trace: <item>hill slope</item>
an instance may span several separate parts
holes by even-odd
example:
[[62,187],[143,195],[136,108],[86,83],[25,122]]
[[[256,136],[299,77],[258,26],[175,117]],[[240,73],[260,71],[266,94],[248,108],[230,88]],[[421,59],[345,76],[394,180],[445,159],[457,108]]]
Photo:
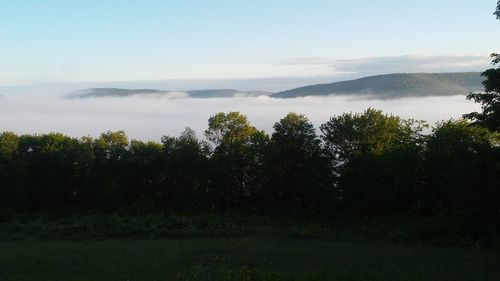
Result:
[[415,96],[441,96],[466,94],[472,91],[480,91],[484,88],[481,83],[483,79],[478,72],[468,72],[464,73],[411,73],[391,74],[372,76],[357,79],[326,84],[320,84],[307,86],[276,93],[272,97],[285,98],[289,98],[305,96],[344,95],[371,95],[382,98],[393,98]]

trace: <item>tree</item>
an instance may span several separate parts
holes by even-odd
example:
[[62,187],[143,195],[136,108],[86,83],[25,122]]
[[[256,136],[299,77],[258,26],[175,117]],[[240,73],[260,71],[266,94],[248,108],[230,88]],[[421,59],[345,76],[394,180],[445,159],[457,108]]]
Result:
[[208,123],[209,128],[205,132],[206,138],[217,146],[229,146],[235,143],[243,143],[248,142],[251,138],[251,136],[258,132],[255,127],[251,126],[246,116],[241,114],[238,112],[231,112],[227,113],[220,112],[209,118]]
[[107,160],[118,161],[124,157],[128,147],[129,143],[128,139],[124,131],[119,131],[115,132],[109,131],[104,133],[97,139],[95,141],[96,156],[100,158],[99,160]]
[[124,211],[134,213],[141,213],[153,211],[155,206],[153,200],[155,192],[158,188],[161,180],[161,173],[163,161],[163,146],[159,143],[152,141],[145,142],[136,140],[131,140],[129,147],[129,154],[123,172],[125,179],[121,185],[120,188],[125,200],[120,206],[126,205]]
[[44,135],[36,136],[26,135],[19,138],[18,159],[21,163],[20,180],[18,183],[24,194],[24,206],[29,209],[36,210],[50,210],[59,211],[70,206],[75,205],[82,189],[82,184],[83,180],[81,176],[90,165],[92,158],[82,146],[78,139],[73,138],[57,133],[52,133]]
[[423,193],[426,198],[424,205],[428,206],[432,213],[446,213],[453,216],[455,220],[459,220],[468,224],[467,228],[476,228],[470,226],[473,224],[482,228],[499,227],[494,223],[499,221],[500,183],[499,173],[500,145],[500,134],[479,126],[472,126],[466,120],[451,120],[438,123],[431,134],[427,143],[426,160],[426,173],[429,186]]
[[166,136],[162,137],[163,148],[166,159],[163,168],[162,174],[163,178],[159,194],[161,198],[162,206],[169,209],[180,211],[201,211],[210,209],[209,194],[208,195],[209,172],[210,168],[208,160],[210,150],[208,144],[204,141],[200,141],[193,130],[188,127],[182,132],[180,137],[170,137]]
[[398,116],[386,115],[381,111],[370,108],[359,114],[345,113],[339,116],[332,117],[328,122],[320,126],[323,135],[322,137],[335,160],[340,165],[347,162],[356,155],[368,153],[380,154],[397,145],[401,145],[412,139],[416,139],[420,137],[420,133],[426,125],[422,121],[408,120],[402,120]]
[[236,209],[243,209],[249,206],[255,195],[255,190],[260,188],[260,159],[262,158],[261,154],[268,138],[264,131],[260,131],[250,124],[246,116],[236,112],[223,113],[221,112],[209,118],[208,123],[209,127],[205,132],[206,137],[215,145],[214,152],[211,159],[213,163],[212,173],[214,177],[213,184],[214,184],[212,192],[216,206],[221,210]]
[[[493,131],[500,131],[500,67],[489,69],[483,72],[482,76],[486,78],[483,82],[484,88],[484,92],[480,93],[470,93],[466,98],[481,104],[482,112],[473,112],[465,115],[463,117],[473,121],[473,124],[487,128]],[[493,59],[492,64],[496,65],[500,63],[500,54],[492,54],[491,56]]]
[[293,213],[310,213],[329,208],[333,201],[332,194],[333,189],[328,162],[323,154],[320,142],[313,125],[305,115],[290,113],[273,125],[274,130],[269,148],[266,154],[265,166],[267,182],[266,188],[268,208],[276,209],[282,212]]
[[[496,68],[491,68],[483,72],[481,75],[486,78],[483,82],[484,88],[484,93],[471,93],[466,97],[468,99],[481,104],[482,112],[474,112],[463,115],[464,118],[472,120],[474,125],[478,125],[494,131],[500,132],[500,67]],[[491,54],[492,60],[492,65],[494,66],[500,63],[500,54],[495,53]],[[498,0],[496,10],[493,14],[500,20],[500,2]]]
[[19,137],[15,134],[11,132],[4,132],[0,134],[0,158],[5,159],[10,159],[13,157],[17,150],[19,145]]
[[335,172],[338,177],[337,188],[340,194],[339,198],[345,207],[355,212],[366,214],[409,211],[420,182],[423,142],[422,130],[426,125],[422,121],[408,120],[403,120],[396,116],[386,115],[380,111],[371,108],[360,114],[347,113],[333,117],[320,127],[323,133],[322,137],[329,152],[331,161]]
[[18,174],[20,169],[18,161],[15,158],[17,154],[19,145],[19,136],[11,132],[5,132],[0,134],[0,209],[5,208],[11,208],[14,206],[18,196],[18,190],[16,190],[16,182],[18,178]]
[[112,132],[108,131],[95,140],[93,144],[95,159],[93,167],[92,182],[85,191],[83,196],[88,208],[98,208],[116,209],[121,203],[126,201],[124,194],[120,192],[121,186],[127,182],[125,170],[128,162],[129,152],[129,142],[125,132],[121,131]]
[[494,13],[497,17],[497,19],[500,19],[500,1],[498,1],[497,4],[496,11]]

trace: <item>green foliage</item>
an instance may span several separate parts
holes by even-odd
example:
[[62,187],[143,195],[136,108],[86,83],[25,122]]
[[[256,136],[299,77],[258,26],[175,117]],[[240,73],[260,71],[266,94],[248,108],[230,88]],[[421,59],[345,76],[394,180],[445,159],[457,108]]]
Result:
[[274,132],[272,136],[273,140],[277,143],[280,143],[288,145],[292,145],[298,148],[300,147],[306,150],[313,150],[317,148],[319,141],[317,138],[313,124],[311,123],[305,115],[293,113],[290,113],[274,125]]
[[426,165],[430,189],[421,194],[431,199],[423,200],[430,204],[433,213],[438,212],[444,212],[460,220],[462,224],[467,224],[471,234],[478,236],[486,232],[498,231],[498,225],[485,223],[487,221],[498,221],[500,217],[498,212],[500,199],[499,192],[500,181],[499,177],[500,141],[500,134],[491,132],[484,128],[472,126],[466,121],[462,120],[457,121],[451,120],[437,124],[427,142]]
[[261,176],[261,162],[263,150],[267,142],[268,137],[264,132],[258,130],[250,124],[246,116],[236,112],[219,113],[209,118],[208,123],[208,128],[205,132],[206,137],[216,145],[214,153],[211,160],[214,165],[211,172],[215,177],[210,191],[215,208],[225,210],[229,210],[240,209],[244,210],[250,208],[256,199],[255,194],[257,190],[261,189],[260,174]]
[[0,157],[3,159],[11,159],[14,155],[18,148],[19,144],[19,137],[15,134],[11,132],[5,132],[0,134]]
[[179,138],[164,136],[162,140],[165,159],[161,174],[163,178],[160,185],[157,194],[160,200],[160,205],[165,209],[188,211],[198,211],[210,209],[209,193],[209,162],[208,158],[210,153],[209,145],[205,142],[198,139],[194,131],[190,128],[186,128]]
[[322,135],[318,135],[313,125],[304,115],[290,113],[274,124],[274,132],[269,136],[253,127],[245,116],[237,112],[219,113],[210,118],[206,135],[213,146],[198,138],[193,130],[188,128],[178,137],[163,136],[161,143],[129,140],[123,131],[104,133],[96,139],[90,137],[74,138],[57,133],[18,136],[8,132],[0,135],[0,210],[5,210],[2,220],[8,219],[9,210],[17,212],[83,213],[87,211],[96,211],[126,215],[143,215],[160,212],[185,213],[277,214],[298,217],[317,217],[334,220],[343,219],[357,219],[373,216],[401,216],[423,219],[442,216],[457,233],[477,240],[500,232],[497,222],[500,198],[499,177],[500,142],[498,134],[461,120],[438,123],[430,134],[423,134],[426,124],[419,121],[402,119],[374,109],[369,109],[362,113],[336,115],[320,127]]
[[17,156],[13,161],[13,165],[18,165],[18,168],[15,193],[19,198],[12,198],[18,205],[9,207],[14,207],[24,209],[37,209],[41,207],[54,210],[66,207],[73,203],[73,199],[78,191],[79,183],[78,179],[81,175],[85,174],[92,160],[92,155],[85,150],[81,149],[79,140],[62,135],[63,134],[50,133],[50,134],[38,136],[20,136]]
[[332,117],[329,121],[321,126],[321,130],[323,134],[323,139],[331,152],[339,161],[348,162],[351,158],[361,154],[372,154],[379,155],[398,146],[403,146],[410,141],[417,140],[420,136],[422,129],[426,126],[425,123],[412,120],[403,120],[396,116],[389,116],[382,113],[382,111],[370,108],[361,114],[346,113],[339,116]]
[[[484,88],[484,92],[474,93],[470,93],[466,98],[481,104],[482,112],[475,112],[463,115],[464,117],[474,121],[475,124],[485,127],[493,131],[500,132],[500,68],[492,68],[483,72],[482,75],[487,79],[483,82]],[[492,54],[491,56],[493,59],[492,64],[495,65],[500,63],[500,54]]]
[[102,159],[111,160],[119,160],[123,157],[126,151],[127,147],[129,143],[128,139],[124,131],[120,131],[114,132],[109,131],[102,134],[99,138],[95,140],[95,145],[96,155]]
[[500,19],[500,2],[499,0],[497,4],[496,11],[493,13],[496,15],[497,19]]
[[19,169],[18,164],[12,159],[17,156],[19,145],[19,136],[11,132],[5,132],[0,134],[0,210],[3,207],[10,207],[16,203],[12,201],[15,198],[20,196],[15,194],[20,192],[16,185],[19,177],[18,173]]
[[422,172],[422,152],[424,140],[421,131],[427,126],[423,122],[411,120],[403,120],[396,116],[385,115],[380,111],[371,108],[360,114],[348,113],[333,117],[320,127],[323,133],[323,139],[328,150],[338,178],[337,186],[341,203],[351,212],[361,212],[361,214],[388,213],[407,213],[413,210],[414,198],[419,191]]
[[255,127],[251,126],[246,116],[241,114],[238,112],[230,112],[226,114],[221,112],[209,118],[208,123],[208,128],[205,132],[207,139],[217,145],[230,146],[236,143],[246,143],[251,140],[251,136],[258,132]]
[[265,159],[265,168],[267,183],[265,188],[267,208],[289,213],[314,213],[330,209],[329,205],[333,202],[333,191],[332,178],[327,159],[324,155],[313,125],[305,116],[294,113],[290,113],[274,125],[274,131]]

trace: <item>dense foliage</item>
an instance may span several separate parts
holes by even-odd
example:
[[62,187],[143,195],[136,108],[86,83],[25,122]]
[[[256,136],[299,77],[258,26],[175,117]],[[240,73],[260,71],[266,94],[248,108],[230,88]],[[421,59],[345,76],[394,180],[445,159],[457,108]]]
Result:
[[[500,132],[500,67],[495,68],[491,68],[481,73],[481,75],[486,78],[483,82],[484,90],[483,92],[473,92],[468,95],[467,98],[481,104],[482,112],[474,112],[464,115],[464,117],[474,122],[474,124],[490,129],[490,130]],[[500,54],[496,53],[492,53],[491,55],[493,67],[500,64]],[[500,0],[498,0],[494,14],[500,21]]]
[[[499,132],[500,130],[500,67],[489,69],[483,72],[482,76],[486,78],[483,82],[484,88],[484,92],[474,92],[469,94],[467,98],[481,104],[482,112],[475,112],[464,115],[467,118],[473,120],[475,124],[485,127],[491,130]],[[492,65],[496,65],[500,63],[500,54],[491,53],[492,61]]]
[[89,210],[135,214],[150,212],[195,213],[222,212],[231,213],[272,214],[299,216],[319,216],[325,218],[361,218],[374,215],[384,215],[419,218],[444,217],[449,226],[472,235],[499,232],[500,206],[500,141],[498,133],[474,126],[464,120],[440,122],[427,134],[423,134],[426,126],[423,122],[403,119],[371,109],[359,114],[348,113],[333,117],[320,127],[320,136],[306,116],[290,113],[274,125],[274,132],[270,136],[252,126],[245,116],[237,112],[219,113],[210,117],[205,135],[208,142],[201,140],[189,128],[178,137],[163,137],[161,143],[129,140],[123,131],[105,133],[96,139],[88,137],[75,138],[55,133],[40,135],[19,135],[9,132],[0,133],[0,209],[22,212],[29,211],[71,212],[78,213]]

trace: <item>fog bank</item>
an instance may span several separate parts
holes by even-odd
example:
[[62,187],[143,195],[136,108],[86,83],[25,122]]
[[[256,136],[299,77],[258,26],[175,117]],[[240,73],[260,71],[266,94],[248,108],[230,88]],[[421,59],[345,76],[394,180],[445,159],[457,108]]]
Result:
[[11,131],[21,134],[59,132],[77,137],[89,135],[94,137],[108,130],[125,130],[130,138],[159,141],[162,135],[177,136],[188,125],[200,134],[206,129],[208,117],[218,112],[238,111],[248,116],[252,124],[271,133],[273,124],[289,112],[303,113],[317,126],[327,121],[332,116],[347,112],[359,112],[369,107],[379,109],[402,117],[428,121],[431,124],[440,120],[460,117],[463,113],[479,110],[479,106],[461,96],[405,98],[390,100],[378,100],[353,96],[307,97],[288,99],[278,99],[265,96],[201,99],[171,99],[167,97],[150,97],[138,96],[122,98],[97,98],[68,100],[55,95],[6,95],[0,99],[0,131]]

